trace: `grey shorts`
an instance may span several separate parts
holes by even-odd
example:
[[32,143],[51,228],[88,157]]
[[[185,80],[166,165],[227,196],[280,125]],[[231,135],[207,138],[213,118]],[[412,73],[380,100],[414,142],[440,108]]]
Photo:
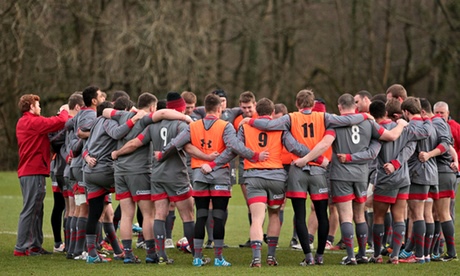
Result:
[[455,198],[455,194],[457,181],[456,174],[452,172],[453,173],[447,172],[446,173],[440,172],[442,173],[438,173],[439,183],[439,197],[437,198],[449,198],[453,199]]
[[132,198],[136,202],[140,200],[151,200],[150,174],[134,174],[132,175],[115,175],[115,183],[116,199],[120,200],[128,198]]
[[374,192],[373,190],[374,201],[382,202],[392,204],[396,203],[396,200],[400,199],[401,200],[407,200],[409,197],[409,186],[393,189],[382,189],[377,185],[373,186],[375,187]]
[[82,194],[85,193],[85,188],[86,186],[83,179],[83,173],[81,169],[81,167],[75,167],[71,168],[71,174],[75,180],[77,185],[76,186],[74,185],[73,189],[75,194],[78,193]]
[[152,182],[151,187],[151,201],[155,201],[163,199],[169,199],[170,202],[174,202],[186,200],[192,196],[192,186],[188,183],[176,183],[156,182]]
[[192,196],[195,197],[231,197],[231,195],[232,185],[226,184],[211,184],[198,181],[193,182],[193,187]]
[[106,195],[110,193],[114,192],[114,177],[113,172],[102,172],[100,173],[84,173],[84,182],[86,183],[87,195],[87,199],[90,200],[90,199]]
[[300,168],[296,166],[290,166],[287,182],[287,186],[286,197],[291,198],[307,198],[307,193],[309,193],[312,200],[325,200],[329,198],[329,191],[327,183],[326,174],[321,174],[311,175],[309,171],[304,171]]
[[277,207],[281,206],[284,202],[285,198],[285,183],[281,181],[270,180],[259,178],[250,177],[245,179],[246,183],[248,205],[255,203],[266,203],[270,207]]
[[436,185],[423,185],[415,183],[411,183],[409,190],[409,200],[427,200],[428,198],[437,199],[438,197],[438,186]]
[[364,203],[367,198],[367,192],[368,182],[357,182],[347,181],[331,180],[331,190],[333,202],[336,203],[351,201],[352,200],[359,203]]

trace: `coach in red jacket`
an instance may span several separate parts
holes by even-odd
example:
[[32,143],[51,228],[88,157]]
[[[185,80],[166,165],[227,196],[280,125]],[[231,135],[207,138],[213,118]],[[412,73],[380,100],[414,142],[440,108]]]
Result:
[[23,208],[20,214],[18,225],[17,242],[14,251],[14,256],[23,256],[47,254],[52,254],[42,248],[43,238],[42,226],[43,224],[43,204],[46,193],[46,182],[45,177],[49,176],[50,170],[50,142],[48,137],[48,133],[57,131],[63,128],[65,123],[68,118],[68,106],[65,105],[60,108],[60,113],[58,116],[47,118],[40,116],[41,109],[39,96],[31,94],[21,96],[18,106],[23,115],[18,121],[16,128],[16,135],[18,143],[19,155],[18,175],[20,182],[23,199]]

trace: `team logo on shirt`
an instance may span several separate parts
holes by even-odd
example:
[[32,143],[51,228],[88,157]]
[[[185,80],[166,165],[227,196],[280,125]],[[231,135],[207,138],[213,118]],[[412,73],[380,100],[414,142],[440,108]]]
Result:
[[320,195],[322,193],[328,193],[328,188],[320,188],[319,191]]
[[229,186],[227,185],[215,185],[214,189],[217,190],[229,190]]
[[284,198],[284,194],[275,194],[277,195],[273,195],[273,199],[283,199]]

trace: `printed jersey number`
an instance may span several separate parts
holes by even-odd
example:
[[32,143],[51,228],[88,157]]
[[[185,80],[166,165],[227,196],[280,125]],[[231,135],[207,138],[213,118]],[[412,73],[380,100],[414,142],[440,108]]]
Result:
[[163,146],[166,146],[167,145],[167,141],[168,133],[167,128],[163,127],[160,130],[160,136],[163,141]]
[[262,132],[258,134],[259,146],[262,147],[266,147],[267,145],[268,136],[267,133],[263,132]]
[[307,137],[314,138],[314,127],[313,123],[308,124],[306,123],[302,125],[301,125],[303,129],[304,135],[304,137]]
[[201,139],[200,142],[201,142],[201,146],[203,149],[206,145],[208,147],[206,148],[211,148],[212,146],[212,140],[205,141],[205,139]]
[[355,125],[354,124],[351,128],[352,132],[351,138],[353,143],[356,144],[358,144],[360,142],[360,138],[359,127]]

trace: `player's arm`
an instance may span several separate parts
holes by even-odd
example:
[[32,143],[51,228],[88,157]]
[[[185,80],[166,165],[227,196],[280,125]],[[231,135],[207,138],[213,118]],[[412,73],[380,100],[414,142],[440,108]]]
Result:
[[442,118],[437,118],[436,123],[433,119],[434,126],[436,130],[437,135],[437,139],[438,145],[432,150],[428,152],[420,152],[418,157],[421,162],[425,162],[432,158],[443,154],[450,149],[450,147],[453,143],[450,131],[446,122]]
[[406,163],[409,159],[414,153],[416,149],[416,145],[417,145],[415,141],[409,141],[405,146],[400,152],[395,159],[391,160],[387,163],[385,163],[383,167],[386,173],[390,174],[397,170],[402,166],[400,165]]
[[375,139],[371,139],[371,141],[369,147],[362,151],[350,154],[348,152],[347,154],[337,153],[338,160],[342,163],[347,163],[364,164],[376,158],[380,150],[382,145],[379,141]]
[[320,156],[331,146],[335,139],[335,131],[327,131],[322,139],[308,154],[303,157],[296,160],[294,160],[294,164],[299,167],[304,167],[307,163],[312,161],[319,157]]
[[184,149],[191,157],[199,159],[208,161],[212,161],[216,159],[215,158],[219,156],[219,152],[215,152],[211,154],[206,154],[203,152],[198,148],[190,143],[189,143],[184,146]]
[[407,126],[408,122],[403,119],[399,119],[397,122],[397,126],[390,130],[387,130],[379,125],[377,123],[373,122],[377,130],[380,135],[380,140],[387,141],[394,141],[399,138],[405,126]]
[[325,113],[325,124],[326,128],[331,128],[344,127],[358,124],[362,122],[371,118],[373,118],[371,116],[365,113],[360,113],[343,116],[336,115],[328,113]]
[[178,150],[180,150],[187,144],[191,142],[191,140],[190,129],[188,125],[183,130],[164,147],[163,151],[154,153],[155,157],[155,159],[161,162],[165,159],[171,154]]
[[111,119],[118,121],[123,115],[130,112],[130,111],[121,110],[117,110],[112,108],[105,108],[103,111],[102,116],[106,118]]
[[458,172],[458,155],[454,147],[452,146],[451,145],[449,151],[452,157],[452,162],[450,166],[451,168],[454,172]]
[[175,110],[169,109],[162,109],[151,114],[151,117],[153,122],[157,122],[163,120],[180,120],[189,123],[193,122],[193,120],[188,116],[182,113]]
[[432,121],[428,118],[424,120],[422,127],[421,127],[416,124],[415,124],[413,120],[410,121],[407,128],[409,138],[408,136],[409,141],[416,141],[425,139],[430,136],[433,131],[435,131],[433,127]]
[[[259,153],[253,151],[245,146],[244,142],[237,137],[234,129],[231,124],[227,124],[224,130],[223,139],[225,143],[227,148],[228,148],[235,153],[250,161],[251,162],[255,162],[267,160],[268,154],[266,151]],[[243,127],[240,127],[239,131],[244,137],[244,133]]]
[[273,120],[259,119],[253,119],[245,120],[249,118],[247,118],[243,119],[244,123],[247,123],[252,126],[260,130],[268,131],[273,130],[289,130],[291,125],[290,118],[291,117],[287,114],[279,118]]
[[150,143],[151,139],[150,132],[150,127],[148,126],[138,136],[132,139],[122,146],[120,149],[113,151],[111,155],[113,160],[117,160],[119,156],[121,156],[129,154],[133,152],[140,147],[149,143]]

